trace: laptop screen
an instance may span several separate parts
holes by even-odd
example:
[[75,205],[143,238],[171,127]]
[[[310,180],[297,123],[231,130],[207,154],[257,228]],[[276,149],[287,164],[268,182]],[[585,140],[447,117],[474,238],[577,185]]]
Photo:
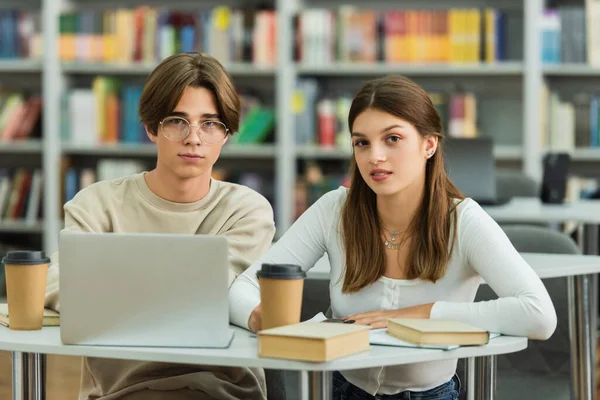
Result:
[[497,199],[496,188],[495,161],[493,153],[493,139],[489,138],[476,138],[470,139],[448,138],[444,147],[445,169],[451,180],[466,197],[469,197],[482,204],[491,204],[495,203]]

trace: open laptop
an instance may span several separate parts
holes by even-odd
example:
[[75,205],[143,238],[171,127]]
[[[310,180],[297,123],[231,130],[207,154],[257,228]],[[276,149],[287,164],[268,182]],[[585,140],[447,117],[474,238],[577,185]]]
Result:
[[509,199],[502,199],[497,196],[496,189],[496,179],[495,160],[493,152],[493,139],[483,137],[470,139],[454,138],[449,138],[446,142],[444,149],[445,168],[451,180],[464,195],[471,198],[482,205],[498,205],[506,202]]
[[221,236],[170,234],[106,233],[85,233],[61,231],[59,240],[60,266],[61,338],[64,344],[131,346],[224,348],[229,346],[234,333],[229,327],[228,292],[228,250],[226,238]]

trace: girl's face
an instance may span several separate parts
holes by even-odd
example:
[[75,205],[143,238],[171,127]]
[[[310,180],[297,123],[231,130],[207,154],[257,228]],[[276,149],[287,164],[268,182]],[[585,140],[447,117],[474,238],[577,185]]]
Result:
[[425,176],[425,168],[427,160],[435,149],[437,144],[437,138],[433,135],[424,138],[413,125],[405,120],[388,113],[375,109],[367,109],[357,116],[352,127],[352,140],[355,160],[362,177],[369,187],[378,195],[388,196],[398,194],[413,186],[423,184]]

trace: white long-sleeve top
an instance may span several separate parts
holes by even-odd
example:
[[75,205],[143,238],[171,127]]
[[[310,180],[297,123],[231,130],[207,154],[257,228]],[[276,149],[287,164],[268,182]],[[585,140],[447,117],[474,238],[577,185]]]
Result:
[[[345,254],[340,234],[340,212],[348,190],[342,187],[324,195],[303,214],[274,246],[235,281],[230,289],[229,297],[231,323],[247,328],[251,311],[260,303],[260,293],[256,273],[262,263],[290,263],[300,265],[306,272],[326,253],[332,270],[329,287],[332,311],[335,318],[368,311],[398,309],[415,305],[434,303],[430,317],[437,319],[455,319],[494,332],[544,340],[551,336],[556,326],[556,314],[551,300],[541,280],[516,250],[497,223],[472,199],[466,199],[457,206],[457,240],[444,277],[435,283],[429,281],[392,279],[383,276],[371,285],[353,294],[342,294],[342,276],[345,264]],[[395,394],[405,390],[422,391],[431,389],[451,379],[456,369],[457,359],[396,366],[345,371],[340,371],[347,380],[371,394]],[[473,302],[482,277],[500,298],[491,301]]]

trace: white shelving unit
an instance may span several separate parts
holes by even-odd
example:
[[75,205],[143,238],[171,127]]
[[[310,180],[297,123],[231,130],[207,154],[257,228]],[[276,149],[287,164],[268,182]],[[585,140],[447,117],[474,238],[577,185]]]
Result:
[[13,233],[31,233],[38,234],[43,233],[44,229],[43,224],[38,222],[32,224],[20,221],[0,221],[0,233],[6,233],[4,232]]
[[[541,66],[540,57],[540,22],[544,4],[544,0],[510,0],[505,7],[522,14],[523,42],[523,61],[492,64],[462,65],[458,64],[440,65],[351,64],[336,63],[329,65],[294,65],[291,48],[294,40],[293,15],[304,7],[336,7],[345,3],[356,4],[364,8],[357,0],[329,0],[322,4],[313,0],[274,0],[278,24],[277,42],[278,60],[275,68],[258,68],[251,65],[238,64],[226,65],[233,77],[272,79],[274,84],[277,125],[274,146],[243,147],[225,146],[222,157],[269,158],[273,160],[275,179],[276,223],[280,232],[287,230],[293,221],[294,209],[294,186],[296,179],[296,159],[346,159],[352,155],[349,150],[296,147],[294,137],[294,116],[292,112],[292,98],[297,80],[305,76],[313,76],[321,80],[334,79],[343,80],[360,79],[394,73],[400,73],[412,77],[420,77],[450,84],[470,80],[487,83],[509,81],[520,86],[517,96],[521,96],[522,122],[522,146],[496,146],[495,155],[499,161],[520,162],[525,173],[535,178],[540,178],[542,149],[539,136],[540,107],[539,98],[544,76],[600,76],[600,70],[578,65]],[[60,158],[62,154],[81,155],[122,155],[134,157],[151,157],[156,153],[152,146],[105,145],[91,148],[60,143],[60,97],[68,80],[75,75],[115,75],[146,76],[156,64],[129,65],[76,63],[60,64],[57,50],[59,35],[58,24],[60,11],[90,5],[90,1],[40,0],[41,5],[44,46],[43,59],[39,61],[0,61],[0,73],[41,73],[44,100],[43,141],[36,143],[0,144],[0,152],[42,152],[45,182],[44,189],[44,213],[46,217],[41,227],[6,227],[0,229],[30,229],[44,233],[44,247],[47,252],[56,249],[58,233],[62,225],[59,218]],[[436,0],[424,6],[438,8],[484,6],[504,8],[506,4],[500,0],[455,0],[451,2]],[[423,8],[423,2],[411,1],[401,4],[392,1],[378,0],[376,8]],[[577,150],[574,155],[574,160],[600,160],[600,152]],[[122,6],[128,7],[136,4],[153,3],[142,0],[127,0]],[[103,6],[114,8],[121,3],[109,2]],[[189,0],[188,6],[199,4]],[[186,0],[177,0],[179,5]]]
[[[116,144],[103,144],[91,146],[63,143],[61,147],[62,154],[68,155],[112,156],[149,157],[155,157],[157,153],[156,146],[150,143],[138,144],[126,144],[122,143]],[[230,145],[226,144],[222,149],[221,153],[221,157],[230,158],[274,158],[276,155],[276,149],[274,145],[254,145],[246,146]]]
[[[335,147],[330,148],[317,146],[296,146],[296,157],[300,159],[312,159],[316,160],[321,159],[342,160],[346,160],[350,158],[352,154],[352,150],[350,148],[342,149]],[[522,152],[520,147],[516,146],[501,146],[499,145],[494,147],[494,157],[499,161],[520,161],[522,158]]]
[[4,153],[23,154],[31,154],[42,153],[43,145],[41,140],[25,140],[23,141],[0,141],[0,154]]
[[558,65],[549,65],[543,67],[543,72],[546,77],[600,77],[600,68],[591,66],[584,64],[560,64]]
[[519,62],[505,62],[507,63],[487,64],[415,64],[411,65],[376,63],[334,63],[323,66],[301,65],[297,66],[298,75],[325,76],[367,76],[393,74],[402,74],[409,75],[413,77],[422,76],[461,77],[459,76],[518,76],[523,74],[523,64]]
[[42,70],[42,63],[38,60],[22,60],[16,59],[14,60],[11,59],[7,60],[0,60],[0,73],[40,73]]
[[[101,63],[81,63],[83,62],[61,63],[61,68],[64,73],[69,74],[102,75],[123,75],[146,76],[150,74],[159,63],[145,64],[117,64],[111,63],[107,64]],[[272,67],[259,67],[252,65],[246,65],[238,63],[226,64],[225,66],[228,72],[235,77],[259,77],[263,76],[267,77],[271,77],[275,75],[276,69]]]

